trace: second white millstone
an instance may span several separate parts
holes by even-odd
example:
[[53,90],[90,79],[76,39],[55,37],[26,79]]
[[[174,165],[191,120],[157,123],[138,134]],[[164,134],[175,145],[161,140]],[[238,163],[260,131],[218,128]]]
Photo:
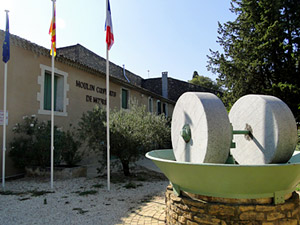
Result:
[[231,152],[236,161],[240,164],[245,165],[251,165],[274,163],[285,163],[289,160],[293,153],[298,140],[296,123],[293,115],[288,106],[282,101],[274,96],[260,95],[246,95],[238,100],[233,106],[229,114],[229,118],[234,130],[250,130],[252,135],[251,136],[243,135],[235,135],[233,140],[236,144],[236,148],[231,149]]
[[[231,140],[231,129],[226,109],[220,99],[216,96],[214,94],[201,92],[186,92],[178,100],[175,106],[172,119],[171,135],[174,154],[177,161],[185,162],[204,163],[224,163],[228,157]],[[187,143],[181,135],[182,128],[186,125],[190,126],[191,138]]]

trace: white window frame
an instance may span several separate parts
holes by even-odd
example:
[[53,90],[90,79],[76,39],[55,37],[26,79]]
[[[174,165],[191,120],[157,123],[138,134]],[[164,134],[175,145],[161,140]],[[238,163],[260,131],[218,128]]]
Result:
[[[58,81],[57,88],[63,88],[63,97],[59,96],[57,96],[57,101],[61,102],[62,100],[62,104],[63,108],[62,111],[54,111],[54,115],[57,116],[68,116],[67,109],[67,105],[69,105],[69,100],[67,97],[67,93],[69,90],[69,85],[67,82],[68,73],[65,72],[57,69],[58,68],[54,68],[54,73],[62,77],[63,81],[64,82],[59,81],[60,79]],[[45,73],[47,72],[51,74],[52,69],[48,66],[41,64],[40,65],[41,73],[38,77],[38,83],[40,86],[40,92],[37,93],[37,99],[40,103],[40,107],[38,111],[38,114],[46,115],[50,115],[51,114],[51,110],[45,110],[44,107],[44,89]]]

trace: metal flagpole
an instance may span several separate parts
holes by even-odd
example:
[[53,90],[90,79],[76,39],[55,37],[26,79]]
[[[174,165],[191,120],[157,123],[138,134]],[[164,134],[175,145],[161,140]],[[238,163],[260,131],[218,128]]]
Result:
[[[2,164],[2,186],[4,190],[5,188],[5,164],[6,146],[6,120],[7,102],[7,62],[5,62],[4,75],[4,101],[3,118],[3,148],[2,153],[3,151]],[[8,18],[8,16],[7,16],[9,11],[7,10],[5,10],[6,14],[6,18]],[[10,32],[8,31],[6,30],[6,32]],[[8,29],[8,27],[5,28]]]
[[4,102],[3,119],[3,154],[2,171],[2,184],[3,190],[5,187],[5,163],[6,145],[6,121],[7,101],[7,63],[5,63],[4,82]]
[[54,164],[53,160],[54,156],[54,50],[52,46],[52,68],[51,85],[51,89],[52,87],[51,94],[51,189],[53,189],[53,170]]
[[109,107],[110,106],[109,99],[109,91],[110,93],[109,84],[109,52],[107,47],[107,52],[106,57],[107,55],[106,68],[106,87],[107,109],[107,187],[109,191],[110,189],[110,134],[109,117],[110,110]]
[[[109,119],[109,114],[110,110],[109,98],[109,91],[110,93],[109,84],[109,51],[108,46],[107,44],[106,53],[106,95],[107,113],[107,151],[107,187],[110,192],[110,136]],[[106,2],[106,9],[108,9],[108,0]],[[106,10],[106,13],[108,13],[108,10]]]
[[[54,51],[54,46],[52,42],[52,48],[51,46],[52,52],[52,66],[51,83],[51,189],[53,189],[53,176],[54,158],[54,56],[55,52]],[[52,19],[52,24],[56,23],[53,20],[53,19],[55,15],[54,14],[55,0],[51,0],[53,1]]]

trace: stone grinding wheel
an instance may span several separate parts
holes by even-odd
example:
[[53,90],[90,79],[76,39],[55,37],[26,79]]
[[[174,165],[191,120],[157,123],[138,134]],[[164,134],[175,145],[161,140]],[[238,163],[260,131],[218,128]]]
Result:
[[246,95],[238,100],[233,106],[229,114],[229,118],[234,130],[251,130],[251,135],[234,135],[233,141],[236,143],[236,148],[231,149],[231,152],[236,161],[240,164],[245,165],[251,165],[274,163],[285,163],[289,160],[293,153],[298,140],[296,123],[293,114],[287,105],[282,101],[274,96],[260,95]]
[[[226,110],[221,100],[216,96],[214,94],[201,92],[186,92],[178,99],[173,112],[171,128],[171,135],[174,154],[177,161],[185,162],[204,163],[225,163],[228,157],[231,140],[231,129],[230,124]],[[182,128],[187,124],[189,125],[191,133],[191,137],[190,141],[186,143],[186,142],[181,135]]]

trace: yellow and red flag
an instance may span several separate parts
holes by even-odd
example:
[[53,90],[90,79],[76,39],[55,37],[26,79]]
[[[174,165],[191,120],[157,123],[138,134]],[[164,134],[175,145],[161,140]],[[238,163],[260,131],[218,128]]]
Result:
[[49,33],[51,36],[51,48],[50,55],[52,55],[52,49],[54,52],[54,58],[56,55],[56,5],[54,1],[53,12],[53,16],[50,27],[49,32]]

